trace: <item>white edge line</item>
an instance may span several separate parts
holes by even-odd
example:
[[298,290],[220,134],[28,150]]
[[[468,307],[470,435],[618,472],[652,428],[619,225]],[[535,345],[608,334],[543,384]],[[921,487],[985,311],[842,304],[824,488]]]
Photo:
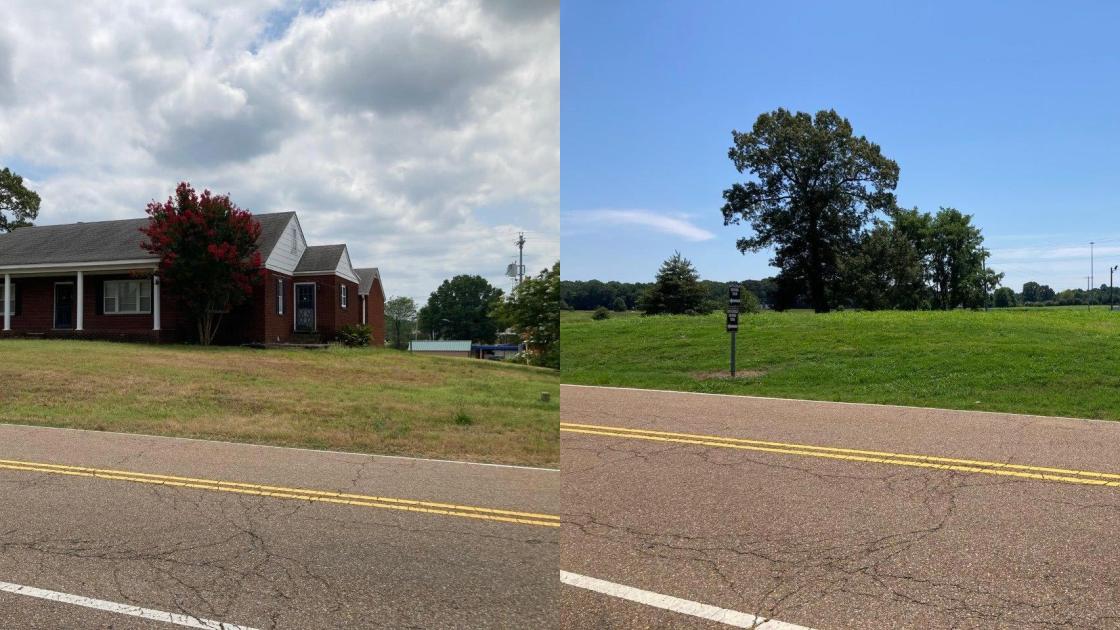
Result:
[[640,589],[583,575],[560,570],[561,583],[653,607],[721,623],[734,627],[749,628],[760,630],[811,630],[806,627],[692,601]]
[[756,396],[755,395],[684,391],[680,390],[657,389],[617,386],[610,386],[575,384],[562,384],[561,387],[632,391],[639,392],[694,395],[775,401],[782,401],[836,405],[859,406],[890,408],[931,411],[943,411],[964,413],[1049,419],[1067,420],[1118,425],[1120,421],[1095,418],[1084,418],[1068,416],[1059,416],[973,409],[961,409],[862,402]]
[[293,447],[245,442],[236,442],[225,440],[212,440],[201,438],[194,438],[113,431],[105,431],[67,427],[57,427],[32,424],[0,423],[0,427],[6,427],[80,432],[103,435],[113,435],[160,440],[184,441],[297,451],[347,456],[390,459],[479,466],[546,472],[560,472],[559,469],[539,467],[441,459],[367,453],[298,447]]
[[0,581],[0,591],[62,603],[70,604],[103,611],[173,624],[185,627],[207,630],[254,630],[253,628],[199,618],[188,615],[161,611],[80,596]]

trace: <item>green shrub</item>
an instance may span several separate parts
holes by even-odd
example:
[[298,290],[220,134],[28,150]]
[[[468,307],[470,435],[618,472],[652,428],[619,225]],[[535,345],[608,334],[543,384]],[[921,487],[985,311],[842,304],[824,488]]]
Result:
[[342,344],[348,347],[362,347],[370,345],[372,330],[369,325],[361,324],[350,324],[340,328],[337,334],[337,340]]
[[605,320],[610,318],[610,312],[606,307],[600,306],[596,308],[592,316],[592,320]]

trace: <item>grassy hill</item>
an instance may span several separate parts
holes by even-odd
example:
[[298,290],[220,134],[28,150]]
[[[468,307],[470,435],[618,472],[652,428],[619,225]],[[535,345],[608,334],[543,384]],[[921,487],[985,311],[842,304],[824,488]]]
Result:
[[1120,310],[1111,313],[1104,307],[1081,309],[1003,309],[988,311],[914,312],[843,312],[819,315],[809,312],[763,313],[743,317],[738,339],[738,368],[747,375],[733,380],[728,377],[729,342],[721,313],[699,317],[671,316],[641,317],[632,312],[596,322],[585,311],[562,314],[563,382],[841,401],[868,402],[1112,419],[1120,419]]
[[[559,376],[552,371],[475,360],[420,356],[384,349],[270,350],[143,345],[84,341],[6,340],[0,343],[0,422],[178,436],[364,452],[534,465],[555,465],[558,461]],[[551,402],[539,402],[540,392],[551,392]]]

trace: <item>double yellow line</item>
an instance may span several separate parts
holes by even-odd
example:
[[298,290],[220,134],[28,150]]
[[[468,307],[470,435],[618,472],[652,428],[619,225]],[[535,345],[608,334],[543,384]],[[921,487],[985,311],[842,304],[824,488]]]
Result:
[[683,433],[561,422],[561,431],[565,432],[668,443],[676,443],[838,460],[995,475],[1056,482],[1111,487],[1120,487],[1120,474],[967,459],[844,448]]
[[143,473],[128,471],[0,459],[0,469],[93,478],[268,497],[403,511],[547,527],[560,527],[559,516],[444,503],[335,492],[196,478]]

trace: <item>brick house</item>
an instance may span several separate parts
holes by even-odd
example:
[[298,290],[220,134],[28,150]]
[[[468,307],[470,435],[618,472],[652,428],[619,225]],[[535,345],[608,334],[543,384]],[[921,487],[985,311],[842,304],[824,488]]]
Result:
[[[157,258],[141,248],[147,218],[21,228],[0,237],[0,313],[4,316],[0,336],[30,336],[101,338],[166,342],[194,339],[193,324],[182,314],[170,289],[161,291]],[[384,345],[384,293],[377,269],[353,269],[346,244],[309,246],[295,212],[253,215],[262,227],[258,243],[265,275],[248,300],[223,317],[217,342],[226,343],[281,343],[331,339],[342,325],[368,322],[374,329],[373,344]]]

